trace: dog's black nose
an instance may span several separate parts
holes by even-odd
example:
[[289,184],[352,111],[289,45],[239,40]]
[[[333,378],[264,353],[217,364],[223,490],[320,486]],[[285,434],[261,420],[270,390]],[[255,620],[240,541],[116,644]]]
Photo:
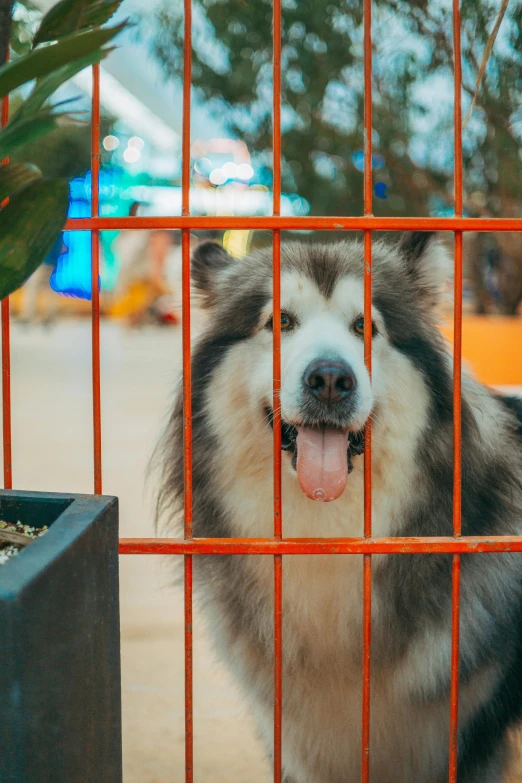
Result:
[[313,394],[315,398],[326,404],[334,404],[341,401],[354,392],[356,385],[356,380],[353,370],[345,361],[325,360],[313,360],[306,369],[303,376],[303,383],[306,391]]

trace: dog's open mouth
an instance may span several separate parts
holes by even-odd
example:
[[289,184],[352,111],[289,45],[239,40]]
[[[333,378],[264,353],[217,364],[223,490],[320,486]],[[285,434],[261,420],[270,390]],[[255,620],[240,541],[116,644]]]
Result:
[[[352,456],[362,454],[364,450],[364,430],[354,432],[332,427],[326,424],[314,426],[294,426],[282,421],[281,426],[282,449],[292,453],[292,465],[296,472],[301,489],[307,497],[324,502],[335,500],[341,495],[345,488],[348,476],[353,470]],[[273,410],[266,407],[265,412],[268,420],[273,428]]]

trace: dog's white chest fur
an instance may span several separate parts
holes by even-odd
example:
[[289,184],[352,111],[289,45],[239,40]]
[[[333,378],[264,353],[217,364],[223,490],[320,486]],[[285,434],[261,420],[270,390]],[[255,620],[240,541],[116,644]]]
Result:
[[[284,695],[283,735],[286,770],[298,781],[340,783],[355,783],[360,780],[360,769],[363,573],[361,556],[296,556],[283,557],[283,669]],[[409,673],[393,687],[389,679],[372,678],[372,783],[391,783],[390,770],[406,769],[400,783],[409,783],[426,778],[427,771],[444,753],[447,734],[441,727],[445,721],[433,709],[424,715],[412,706],[408,698]],[[360,536],[363,530],[363,481],[362,458],[358,458],[343,500],[323,506],[303,497],[286,465],[283,476],[283,530],[287,537]],[[270,501],[272,490],[271,481],[249,480],[242,471],[224,494],[223,499],[239,536],[271,537],[273,530],[273,515]],[[248,567],[267,600],[260,604],[256,623],[267,643],[273,636],[273,557],[253,556],[248,558]],[[260,706],[250,679],[247,654],[237,672],[247,691],[252,687],[252,704],[266,742],[270,747],[273,722],[270,710]],[[397,511],[390,502],[390,495],[376,490],[374,494],[373,522],[380,535],[387,533]],[[415,757],[423,768],[413,768],[404,763],[420,741],[431,750]],[[379,600],[374,590],[372,613],[374,623],[379,622]],[[421,670],[424,663],[423,650],[410,661]],[[353,778],[345,776],[347,768],[353,771]],[[374,569],[378,567],[378,558],[374,556]]]

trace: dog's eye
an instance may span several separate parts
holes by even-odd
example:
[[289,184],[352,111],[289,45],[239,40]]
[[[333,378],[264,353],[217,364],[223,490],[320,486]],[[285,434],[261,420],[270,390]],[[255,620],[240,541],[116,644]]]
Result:
[[[364,316],[360,316],[352,323],[352,328],[355,333],[360,336],[364,336]],[[377,328],[374,322],[372,320],[372,337],[375,337],[377,333]]]
[[282,311],[281,316],[281,329],[284,330],[292,327],[292,320],[288,314]]
[[362,336],[364,336],[364,317],[360,317],[354,322],[353,327],[354,331],[358,334]]
[[[287,330],[291,329],[294,325],[294,320],[287,312],[281,311],[281,330]],[[272,315],[266,326],[268,329],[273,330],[273,317]]]

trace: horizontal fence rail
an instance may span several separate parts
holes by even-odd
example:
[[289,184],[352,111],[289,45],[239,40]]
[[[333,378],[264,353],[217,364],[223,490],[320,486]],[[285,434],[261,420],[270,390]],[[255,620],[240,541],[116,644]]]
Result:
[[224,539],[200,538],[189,540],[170,538],[120,538],[120,554],[192,554],[239,555],[252,554],[263,555],[286,554],[290,555],[367,554],[430,554],[459,553],[463,554],[501,552],[522,552],[522,536],[467,536],[465,537],[425,537],[421,538],[401,537],[375,538],[313,538],[309,539],[295,538],[278,539],[272,538],[230,538]]
[[366,230],[379,231],[406,231],[417,230],[432,231],[509,232],[522,231],[522,218],[435,217],[431,218],[415,217],[398,218],[394,217],[358,216],[313,216],[307,217],[285,216],[193,216],[165,216],[72,218],[66,222],[66,231],[81,230],[166,229],[174,230],[186,228],[196,230],[240,229],[317,231],[322,230],[334,231],[345,230],[362,231]]

